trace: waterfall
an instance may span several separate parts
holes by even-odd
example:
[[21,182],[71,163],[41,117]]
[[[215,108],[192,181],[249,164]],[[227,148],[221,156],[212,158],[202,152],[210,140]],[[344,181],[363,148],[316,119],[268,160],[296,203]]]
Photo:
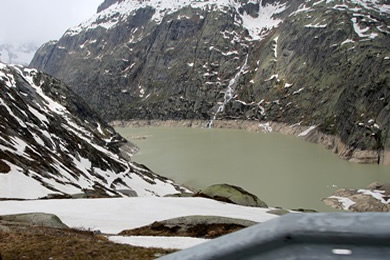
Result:
[[228,86],[225,91],[224,97],[224,101],[218,108],[212,119],[207,123],[207,128],[211,128],[214,120],[216,120],[218,114],[224,111],[224,109],[226,105],[234,96],[235,91],[240,78],[246,68],[249,55],[248,53],[247,55],[244,64],[242,65],[240,69],[236,74],[233,79],[231,79]]

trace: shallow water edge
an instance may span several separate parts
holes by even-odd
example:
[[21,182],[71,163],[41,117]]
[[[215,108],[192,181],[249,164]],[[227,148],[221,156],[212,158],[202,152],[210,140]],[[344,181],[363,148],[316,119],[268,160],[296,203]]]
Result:
[[[275,122],[265,122],[245,120],[214,120],[212,124],[212,128],[239,129],[251,132],[267,133],[271,132],[275,132],[287,135],[296,136],[310,142],[319,144],[336,154],[342,159],[357,163],[390,165],[390,151],[362,150],[351,147],[343,143],[339,137],[331,135],[325,134],[317,129],[315,126],[302,126],[299,124],[289,125],[285,123]],[[135,128],[142,127],[177,127],[200,128],[206,128],[209,123],[207,120],[133,120],[129,121],[113,121],[109,124],[114,127],[131,127]]]

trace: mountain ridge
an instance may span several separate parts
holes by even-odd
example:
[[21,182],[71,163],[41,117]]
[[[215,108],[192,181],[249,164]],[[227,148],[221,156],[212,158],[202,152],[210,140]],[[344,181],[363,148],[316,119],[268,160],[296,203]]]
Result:
[[69,29],[56,44],[40,47],[31,64],[64,80],[95,109],[103,107],[99,114],[107,120],[156,119],[181,119],[209,120],[211,126],[214,119],[240,119],[312,126],[327,134],[338,136],[349,148],[364,150],[373,150],[381,154],[390,149],[389,91],[390,27],[390,6],[388,1],[340,0],[305,1],[301,0],[279,1],[180,1],[123,1],[119,3],[110,1],[111,5],[77,27]]
[[137,196],[162,196],[167,194],[180,192],[182,188],[165,178],[158,176],[142,165],[129,161],[131,154],[137,148],[125,140],[103,121],[79,98],[60,81],[36,70],[16,65],[8,66],[0,62],[0,126],[2,130],[0,134],[0,198],[27,199],[34,199],[48,197],[67,197],[77,194],[88,197]]

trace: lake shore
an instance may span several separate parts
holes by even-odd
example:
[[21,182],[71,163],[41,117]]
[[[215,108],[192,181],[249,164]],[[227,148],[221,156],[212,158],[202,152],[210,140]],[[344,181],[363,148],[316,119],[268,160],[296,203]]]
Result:
[[[298,124],[290,125],[278,122],[264,122],[244,120],[214,120],[212,124],[212,128],[239,129],[251,132],[267,133],[271,132],[275,132],[287,135],[296,136],[310,142],[319,144],[336,154],[341,158],[352,162],[368,164],[379,164],[390,165],[390,151],[385,151],[379,152],[375,150],[362,150],[351,147],[343,143],[339,137],[331,135],[325,134],[317,129],[315,126],[302,126]],[[113,121],[109,124],[114,127],[132,127],[136,128],[145,127],[177,127],[200,128],[206,128],[209,122],[205,120],[133,120],[129,121]]]

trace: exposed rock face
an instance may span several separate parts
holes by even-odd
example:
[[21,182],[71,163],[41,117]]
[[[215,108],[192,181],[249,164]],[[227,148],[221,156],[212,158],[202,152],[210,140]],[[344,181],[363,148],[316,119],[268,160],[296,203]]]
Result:
[[327,205],[333,208],[352,211],[357,212],[390,212],[390,184],[373,183],[369,185],[367,189],[342,189],[338,190],[331,196],[322,200]]
[[357,151],[356,157],[372,162],[372,155],[365,159],[366,151],[374,151],[374,162],[385,162],[389,160],[390,142],[390,48],[390,5],[385,1],[317,1],[289,0],[267,1],[197,1],[193,0],[167,1],[114,1],[106,0],[99,9],[99,13],[87,22],[68,30],[58,42],[52,42],[42,46],[33,59],[32,65],[60,78],[67,83],[107,120],[152,119],[239,119],[283,122],[290,125],[316,126],[318,130],[328,135],[336,135],[346,147],[345,157],[350,157]]
[[273,214],[279,216],[285,215],[290,213],[290,211],[283,209],[274,209],[269,211],[266,213]]
[[204,197],[230,203],[246,206],[268,208],[267,204],[261,200],[255,195],[250,193],[239,187],[227,184],[216,184],[208,187],[202,190],[194,196]]
[[16,223],[20,223],[32,225],[48,227],[55,228],[68,228],[56,215],[43,213],[27,213],[29,214],[24,214],[8,215],[0,216],[0,221],[3,221]]
[[130,154],[135,148],[103,121],[79,98],[60,81],[39,71],[18,66],[6,66],[0,62],[0,198],[31,199],[46,197],[67,197],[74,194],[84,194],[91,197],[126,196],[145,196],[164,195],[178,192],[180,188],[171,181],[153,173],[144,166],[128,161]]
[[258,223],[252,221],[246,220],[214,216],[186,216],[162,221],[154,222],[153,224],[131,230],[125,230],[118,234],[120,235],[129,236],[187,236],[191,237],[214,238],[237,231],[244,228],[245,228]]

